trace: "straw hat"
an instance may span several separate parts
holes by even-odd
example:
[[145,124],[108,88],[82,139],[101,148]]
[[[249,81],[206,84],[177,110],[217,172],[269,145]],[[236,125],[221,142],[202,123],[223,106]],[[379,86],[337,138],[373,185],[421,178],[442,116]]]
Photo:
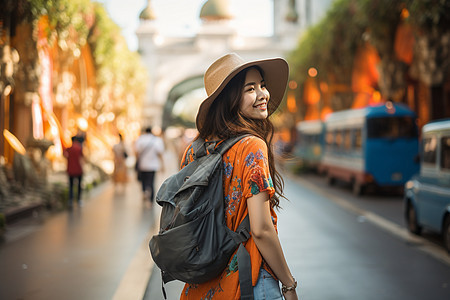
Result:
[[259,60],[249,62],[245,62],[239,55],[232,53],[224,56],[218,59],[209,67],[205,73],[204,78],[205,89],[208,96],[200,105],[196,119],[197,130],[202,128],[210,107],[213,102],[222,91],[231,79],[243,69],[254,66],[258,66],[263,70],[265,83],[270,95],[270,99],[268,105],[268,111],[270,116],[277,108],[282,100],[285,92],[288,79],[289,71],[287,62],[281,58],[275,58]]

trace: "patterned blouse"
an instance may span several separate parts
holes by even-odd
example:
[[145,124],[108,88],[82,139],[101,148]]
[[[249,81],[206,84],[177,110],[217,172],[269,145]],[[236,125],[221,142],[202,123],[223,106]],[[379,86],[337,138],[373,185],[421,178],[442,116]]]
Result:
[[[261,192],[267,192],[270,198],[275,192],[269,171],[269,167],[267,159],[267,147],[264,141],[259,138],[253,136],[249,136],[242,139],[229,149],[223,156],[224,172],[223,177],[224,197],[226,208],[226,221],[227,225],[230,229],[235,230],[248,213],[247,203],[247,199]],[[193,299],[197,300],[222,299],[240,299],[239,277],[237,266],[237,257],[235,252],[231,257],[227,266],[220,276],[203,284],[185,284],[180,299]],[[252,283],[255,287],[258,277],[260,268],[263,267],[271,272],[270,268],[263,262],[263,259],[252,237],[244,244],[250,255],[252,270]],[[187,155],[187,164],[193,160],[193,150],[190,145],[183,155],[181,168],[185,166],[185,160]],[[271,212],[272,219],[275,229],[277,229],[277,215],[272,207]]]

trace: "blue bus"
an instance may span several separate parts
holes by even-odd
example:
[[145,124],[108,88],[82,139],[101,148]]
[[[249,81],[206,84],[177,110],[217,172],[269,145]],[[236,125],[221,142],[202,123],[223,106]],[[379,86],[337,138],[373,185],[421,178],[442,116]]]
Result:
[[329,184],[333,184],[336,179],[351,183],[354,195],[361,195],[369,187],[396,187],[400,188],[415,174],[419,172],[418,151],[419,153],[417,121],[416,114],[405,105],[387,102],[382,105],[350,110],[341,111],[330,114],[325,121],[325,146],[320,165],[320,172],[326,174]]
[[305,121],[299,122],[296,126],[296,130],[297,136],[295,146],[293,151],[293,155],[297,158],[299,158],[301,162],[304,167],[312,169],[317,170],[321,162],[323,153],[324,143],[325,143],[324,136],[325,128],[323,122],[319,120],[314,120],[312,121]]

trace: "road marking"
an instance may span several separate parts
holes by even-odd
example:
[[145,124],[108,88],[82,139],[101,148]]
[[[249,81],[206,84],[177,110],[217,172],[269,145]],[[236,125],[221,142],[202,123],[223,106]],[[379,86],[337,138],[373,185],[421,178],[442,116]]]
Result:
[[[150,253],[149,246],[149,242],[152,236],[158,233],[160,221],[161,208],[154,200],[152,208],[153,212],[156,217],[154,222],[141,245],[134,256],[113,297],[114,300],[143,299],[146,290],[155,265]],[[164,160],[165,170],[156,173],[155,186],[155,192],[158,191],[164,180],[178,170],[178,159],[175,154],[170,148],[163,154]]]
[[157,233],[158,227],[159,221],[157,221],[151,228],[144,239],[128,267],[113,297],[114,300],[143,299],[153,269],[154,263],[149,254],[148,244],[151,237]]
[[410,244],[414,244],[416,248],[442,262],[450,266],[450,257],[445,249],[428,241],[428,240],[422,237],[413,235],[405,228],[376,214],[358,207],[342,197],[337,196],[313,184],[302,178],[296,177],[292,175],[288,175],[289,178],[300,183],[308,188],[330,200],[346,210],[363,217],[368,221],[380,228]]

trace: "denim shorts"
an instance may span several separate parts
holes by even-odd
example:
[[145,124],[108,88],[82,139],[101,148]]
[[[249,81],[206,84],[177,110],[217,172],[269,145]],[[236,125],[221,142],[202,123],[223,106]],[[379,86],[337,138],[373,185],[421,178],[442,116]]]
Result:
[[261,268],[256,286],[253,287],[254,300],[281,300],[283,299],[278,281],[273,278],[265,269]]

